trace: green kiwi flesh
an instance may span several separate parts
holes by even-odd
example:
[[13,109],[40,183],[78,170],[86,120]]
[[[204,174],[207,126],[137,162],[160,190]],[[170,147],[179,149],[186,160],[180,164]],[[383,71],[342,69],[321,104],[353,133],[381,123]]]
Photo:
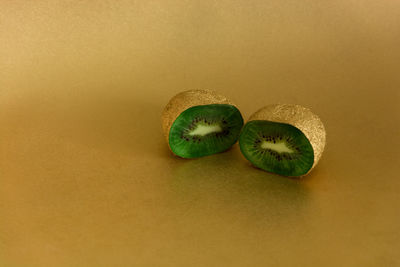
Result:
[[172,152],[181,157],[186,158],[195,158],[210,155],[224,151],[230,148],[233,144],[237,142],[243,123],[243,119],[238,109],[232,105],[226,104],[212,104],[204,105],[194,106],[183,111],[172,124],[169,134],[169,144]]
[[314,161],[314,153],[312,145],[304,134],[297,128],[289,124],[262,120],[254,120],[249,122],[243,127],[239,142],[240,148],[245,158],[257,167],[266,171],[286,176],[300,176],[304,175],[312,168]]

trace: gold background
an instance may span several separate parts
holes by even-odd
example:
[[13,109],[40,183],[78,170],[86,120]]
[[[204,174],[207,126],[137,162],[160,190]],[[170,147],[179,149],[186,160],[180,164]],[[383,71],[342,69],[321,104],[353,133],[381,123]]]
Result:
[[[400,266],[400,191],[399,158],[400,140],[400,0],[361,0],[177,1],[0,1],[0,266],[335,266]],[[229,152],[195,160],[182,160],[171,156],[161,132],[160,113],[170,97],[183,89],[214,89],[237,103],[245,118],[262,106],[273,103],[296,103],[310,108],[321,117],[327,131],[327,147],[319,164],[313,172],[302,180],[284,178],[252,168],[241,155],[237,145]]]

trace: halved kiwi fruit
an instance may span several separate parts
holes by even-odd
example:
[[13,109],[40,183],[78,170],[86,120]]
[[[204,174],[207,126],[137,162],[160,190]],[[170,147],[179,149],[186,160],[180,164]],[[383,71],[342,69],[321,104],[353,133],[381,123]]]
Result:
[[191,90],[180,93],[172,98],[164,109],[162,116],[162,121],[163,129],[169,148],[174,154],[183,158],[195,158],[210,155],[224,151],[230,148],[233,144],[237,142],[243,123],[243,119],[238,109],[225,97],[208,90]]
[[302,176],[307,174],[315,167],[323,152],[326,140],[326,134],[325,129],[319,117],[306,108],[298,105],[281,104],[265,106],[253,114],[243,128],[239,140],[240,148],[244,156],[255,166],[266,171],[286,176]]

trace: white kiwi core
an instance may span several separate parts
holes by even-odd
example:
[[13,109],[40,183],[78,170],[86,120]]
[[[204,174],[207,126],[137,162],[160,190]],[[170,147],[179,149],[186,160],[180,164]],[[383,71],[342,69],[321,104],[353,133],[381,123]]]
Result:
[[293,153],[294,151],[288,147],[286,143],[284,142],[280,142],[276,143],[270,142],[264,140],[261,144],[261,148],[266,149],[270,149],[275,151],[279,153]]
[[217,132],[221,132],[222,130],[221,126],[217,124],[211,125],[198,124],[195,129],[188,133],[188,134],[192,136],[197,135],[203,136],[207,135],[211,133]]

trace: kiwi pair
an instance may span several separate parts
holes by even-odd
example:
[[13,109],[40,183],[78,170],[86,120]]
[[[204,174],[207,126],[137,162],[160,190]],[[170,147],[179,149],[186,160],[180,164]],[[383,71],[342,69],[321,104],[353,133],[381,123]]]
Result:
[[244,126],[242,115],[236,106],[227,98],[212,91],[204,90],[192,90],[179,93],[171,99],[163,111],[162,118],[163,130],[170,150],[176,155],[183,158],[197,158],[222,152],[228,149],[239,140],[240,149],[245,158],[255,166],[266,171],[286,176],[302,176],[307,174],[315,167],[321,156],[325,145],[326,133],[323,125],[320,119],[308,109],[298,105],[280,104],[266,106],[255,112]]

